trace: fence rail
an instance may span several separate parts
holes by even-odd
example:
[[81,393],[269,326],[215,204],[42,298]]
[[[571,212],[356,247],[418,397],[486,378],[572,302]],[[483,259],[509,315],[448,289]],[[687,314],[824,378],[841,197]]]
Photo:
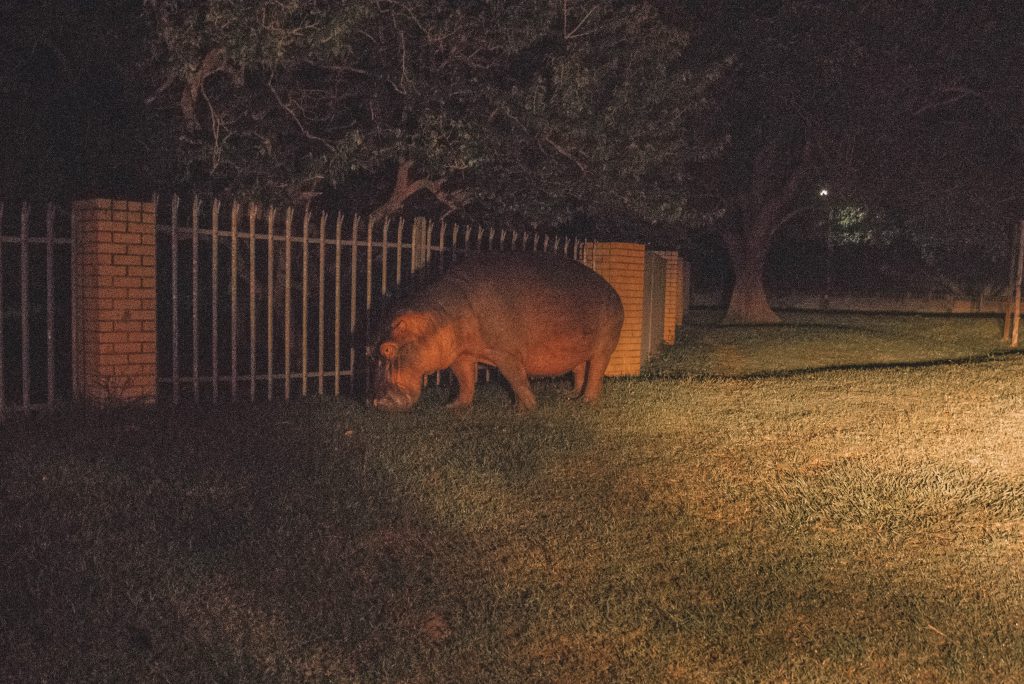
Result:
[[158,296],[158,383],[162,393],[176,403],[184,399],[216,401],[223,397],[250,399],[335,394],[357,389],[369,323],[382,299],[422,272],[437,270],[468,252],[495,250],[546,251],[581,259],[585,243],[577,239],[518,230],[498,229],[398,217],[371,226],[358,214],[263,206],[194,198],[189,205],[173,195],[166,207],[158,208],[157,240]]
[[0,201],[0,419],[5,413],[53,407],[57,402],[71,398],[73,383],[71,357],[72,283],[70,275],[72,255],[70,214],[50,202],[41,213],[26,203],[13,207]]

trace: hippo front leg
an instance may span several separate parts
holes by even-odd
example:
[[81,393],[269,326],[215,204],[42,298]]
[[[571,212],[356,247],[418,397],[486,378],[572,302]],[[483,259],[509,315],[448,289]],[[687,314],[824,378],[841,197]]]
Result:
[[470,406],[474,397],[477,378],[477,362],[475,357],[464,355],[457,358],[450,367],[457,381],[458,391],[456,398],[447,405],[448,408],[464,408]]

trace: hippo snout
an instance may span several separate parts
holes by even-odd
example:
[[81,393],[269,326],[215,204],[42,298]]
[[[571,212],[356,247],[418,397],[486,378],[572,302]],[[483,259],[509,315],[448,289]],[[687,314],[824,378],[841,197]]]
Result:
[[400,393],[389,392],[372,398],[368,402],[372,407],[376,409],[394,412],[409,410],[415,403],[416,399]]

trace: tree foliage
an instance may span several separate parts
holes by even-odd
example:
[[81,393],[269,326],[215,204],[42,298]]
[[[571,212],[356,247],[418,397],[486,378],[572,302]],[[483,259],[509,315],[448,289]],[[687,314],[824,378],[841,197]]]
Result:
[[97,193],[121,195],[152,192],[154,182],[159,182],[162,170],[173,166],[173,155],[157,122],[148,120],[142,87],[137,86],[135,66],[144,54],[136,35],[144,29],[138,3],[128,0],[83,3],[72,0],[41,0],[37,2],[0,1],[0,150],[0,193],[7,197],[56,199]]
[[[804,221],[812,225],[832,208],[847,204],[886,216],[908,238],[913,237],[922,263],[941,263],[929,256],[986,243],[1003,249],[1006,223],[1021,214],[1021,192],[1013,186],[1020,167],[1020,129],[1024,88],[1017,67],[1023,57],[1016,9],[1005,3],[985,2],[965,4],[882,0],[854,3],[823,3],[795,0],[749,3],[725,0],[701,5],[702,43],[709,49],[734,53],[737,66],[717,91],[722,123],[733,141],[708,174],[709,188],[727,208],[717,227],[728,249],[736,283],[727,317],[737,322],[769,322],[778,319],[769,308],[761,281],[768,248],[782,226]],[[818,200],[818,183],[829,186],[829,203]]]
[[298,0],[149,1],[148,6],[155,30],[154,61],[161,81],[164,105],[174,110],[186,132],[181,147],[193,178],[212,178],[216,184],[292,196],[315,192],[351,193],[360,186],[379,214],[397,211],[414,197],[431,196],[450,211],[471,211],[552,223],[582,213],[610,226],[636,221],[676,225],[697,218],[686,193],[690,165],[717,152],[721,141],[707,135],[708,88],[718,76],[720,64],[696,71],[689,64],[690,33],[669,22],[652,5],[630,2],[523,0],[512,2],[470,2],[423,0],[356,0],[344,3]]

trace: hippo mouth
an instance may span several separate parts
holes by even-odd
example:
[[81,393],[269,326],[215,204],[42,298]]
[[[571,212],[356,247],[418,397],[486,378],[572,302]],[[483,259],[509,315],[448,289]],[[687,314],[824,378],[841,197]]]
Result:
[[419,397],[398,388],[389,388],[388,390],[372,398],[370,402],[371,406],[377,409],[394,412],[407,411],[417,402]]
[[392,412],[408,411],[412,406],[414,402],[401,398],[395,397],[391,395],[387,395],[383,397],[375,398],[370,402],[374,408]]

